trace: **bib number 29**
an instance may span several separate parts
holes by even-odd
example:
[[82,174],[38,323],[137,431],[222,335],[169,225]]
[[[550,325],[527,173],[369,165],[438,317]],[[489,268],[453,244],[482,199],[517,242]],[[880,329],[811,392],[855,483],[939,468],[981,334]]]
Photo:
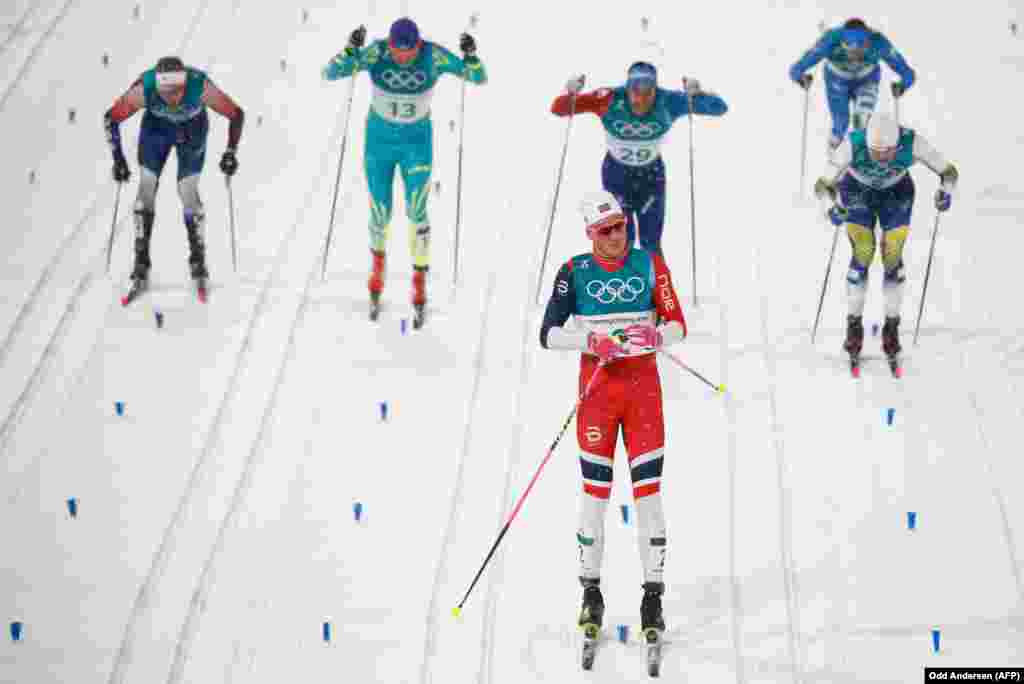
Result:
[[417,113],[417,108],[415,103],[409,102],[403,102],[393,101],[389,103],[389,110],[393,118],[397,119],[404,118],[415,118]]
[[652,160],[653,154],[651,150],[647,148],[640,148],[635,150],[630,148],[620,148],[621,156],[621,160],[626,163],[632,163],[643,164]]

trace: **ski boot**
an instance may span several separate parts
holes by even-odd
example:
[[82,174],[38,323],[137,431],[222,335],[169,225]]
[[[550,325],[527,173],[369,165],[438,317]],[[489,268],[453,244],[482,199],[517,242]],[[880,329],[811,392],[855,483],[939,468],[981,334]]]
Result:
[[131,285],[127,294],[122,297],[121,304],[126,306],[136,299],[148,289],[151,264],[149,251],[155,215],[153,211],[138,210],[134,211],[134,219],[136,232],[134,248],[135,254],[134,266],[131,276]]
[[661,597],[664,592],[664,582],[645,582],[643,585],[644,593],[641,604],[641,626],[647,651],[647,664],[649,677],[659,677],[662,654],[662,635],[665,630],[665,623],[663,618]]
[[422,267],[414,266],[412,302],[414,311],[413,324],[413,329],[421,329],[425,321],[425,310],[427,298],[426,293],[426,275],[429,267]]
[[895,377],[899,378],[902,374],[899,355],[902,349],[899,340],[898,328],[900,321],[900,316],[886,318],[882,331],[882,342],[883,350],[887,358],[890,370]]
[[206,266],[205,255],[204,231],[205,217],[202,212],[193,213],[186,210],[185,221],[190,251],[189,263],[191,276],[196,286],[197,295],[201,301],[205,303],[207,299],[209,274]]
[[376,321],[379,316],[381,306],[380,301],[384,284],[385,272],[385,253],[371,250],[372,260],[372,272],[369,278],[368,285],[370,300],[370,309],[369,316],[371,321]]
[[851,373],[854,377],[859,377],[860,371],[860,356],[863,344],[864,332],[862,316],[847,315],[847,328],[846,339],[844,343],[844,350],[849,354]]
[[582,605],[577,625],[583,630],[584,640],[581,664],[584,671],[592,668],[603,620],[604,608],[603,597],[599,585],[601,580],[580,578],[580,582],[584,586]]

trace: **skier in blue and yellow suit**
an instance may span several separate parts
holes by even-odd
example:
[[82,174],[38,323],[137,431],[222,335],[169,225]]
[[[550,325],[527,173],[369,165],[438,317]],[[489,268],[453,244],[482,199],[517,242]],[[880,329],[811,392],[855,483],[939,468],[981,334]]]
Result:
[[370,241],[373,269],[368,283],[372,305],[370,315],[375,315],[384,283],[385,253],[392,208],[392,192],[395,167],[400,169],[404,186],[414,271],[412,299],[420,325],[426,299],[425,278],[429,265],[430,223],[426,212],[432,166],[433,138],[430,104],[434,87],[442,74],[454,74],[476,84],[486,83],[486,71],[476,55],[476,43],[470,35],[463,34],[460,41],[461,59],[440,45],[421,39],[418,28],[410,18],[402,18],[393,23],[387,40],[376,40],[363,49],[366,33],[365,26],[353,31],[346,49],[330,61],[323,71],[325,80],[332,81],[368,71],[373,85],[372,103],[366,123],[365,168],[371,200]]

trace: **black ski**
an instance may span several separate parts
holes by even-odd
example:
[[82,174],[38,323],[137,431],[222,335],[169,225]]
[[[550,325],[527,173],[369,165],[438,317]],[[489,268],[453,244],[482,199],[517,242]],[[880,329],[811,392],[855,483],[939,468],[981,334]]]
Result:
[[850,371],[853,378],[860,378],[860,367],[861,359],[859,353],[851,353],[849,356]]
[[413,304],[414,313],[413,320],[413,328],[417,330],[422,328],[425,322],[426,314],[426,307],[425,303]]
[[209,289],[208,279],[204,277],[194,278],[197,296],[200,302],[206,303],[208,299]]
[[371,292],[370,295],[369,317],[372,322],[376,322],[378,320],[381,309],[381,292]]
[[646,651],[646,663],[648,675],[655,678],[660,677],[660,671],[662,660],[662,646],[663,644],[661,631],[649,627],[644,633]]
[[582,626],[584,638],[582,648],[581,666],[583,670],[589,671],[593,668],[596,652],[600,639],[600,627],[592,622]]
[[149,283],[148,279],[135,279],[127,293],[121,297],[121,304],[126,307],[138,298],[148,290]]

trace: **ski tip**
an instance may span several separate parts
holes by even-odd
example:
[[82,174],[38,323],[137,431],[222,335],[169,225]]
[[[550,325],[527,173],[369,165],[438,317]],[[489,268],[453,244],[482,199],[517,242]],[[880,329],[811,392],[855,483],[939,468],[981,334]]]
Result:
[[893,369],[893,373],[894,377],[898,379],[903,377],[903,371],[902,367],[895,367],[897,368]]
[[718,393],[723,394],[727,393],[726,392],[726,388],[724,384],[720,384],[717,388]]
[[461,618],[462,611],[461,607],[457,606],[453,608],[451,612],[453,617],[453,618],[457,619]]
[[851,369],[851,374],[853,378],[860,378],[861,373],[859,367],[854,367],[852,368]]
[[122,296],[120,300],[121,306],[125,307],[129,304],[130,300],[128,296]]

